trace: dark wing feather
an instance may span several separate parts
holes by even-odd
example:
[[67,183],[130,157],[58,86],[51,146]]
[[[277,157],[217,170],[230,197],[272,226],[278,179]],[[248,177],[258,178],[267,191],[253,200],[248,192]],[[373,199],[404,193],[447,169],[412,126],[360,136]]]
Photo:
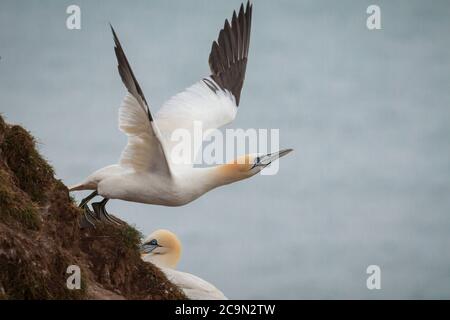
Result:
[[119,40],[113,27],[110,25],[113,35],[115,44],[115,48],[114,48],[118,63],[118,70],[121,77],[122,81],[129,92],[138,102],[147,114],[150,121],[153,121],[147,102],[138,82],[135,77],[127,58],[123,50]]
[[239,105],[240,97],[245,75],[249,49],[252,9],[252,5],[248,0],[245,10],[242,3],[238,14],[234,11],[231,22],[231,26],[227,19],[223,28],[219,34],[218,40],[213,42],[209,60],[210,69],[212,74],[211,77],[222,89],[227,90],[232,93],[236,101],[236,105]]

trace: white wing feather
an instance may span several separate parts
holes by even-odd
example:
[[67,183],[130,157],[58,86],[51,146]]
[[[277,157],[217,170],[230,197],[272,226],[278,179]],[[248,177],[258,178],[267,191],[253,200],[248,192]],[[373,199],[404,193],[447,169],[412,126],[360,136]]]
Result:
[[149,120],[145,110],[141,107],[136,99],[128,92],[119,110],[119,129],[128,136],[128,141],[127,145],[123,151],[119,162],[121,166],[131,168],[139,172],[158,172],[166,175],[170,175],[170,171],[165,156],[163,147],[160,142],[160,134],[158,128]]
[[[170,159],[171,150],[178,142],[172,140],[172,135],[176,129],[186,129],[190,133],[192,138],[194,138],[194,122],[200,124],[204,134],[207,130],[219,128],[233,121],[237,112],[237,108],[234,97],[229,91],[221,89],[214,91],[202,80],[193,85],[182,92],[177,94],[168,100],[161,108],[156,115],[155,119],[163,137],[168,153],[168,158]],[[191,154],[196,155],[198,150],[193,149]],[[192,149],[197,144],[192,143]],[[207,78],[209,81],[214,82],[211,78]]]

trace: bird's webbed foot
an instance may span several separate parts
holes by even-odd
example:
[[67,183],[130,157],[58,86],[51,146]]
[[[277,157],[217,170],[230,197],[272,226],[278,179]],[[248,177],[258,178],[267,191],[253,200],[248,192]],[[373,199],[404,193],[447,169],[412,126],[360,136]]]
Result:
[[118,219],[108,213],[105,207],[107,202],[110,200],[106,198],[105,197],[102,201],[94,203],[92,203],[92,207],[94,211],[96,219],[106,223],[114,224],[118,225],[122,225],[122,222]]
[[95,218],[94,214],[87,204],[86,204],[82,207],[81,207],[84,211],[82,217],[81,215],[80,223],[80,227],[83,229],[91,228],[95,228],[95,222],[96,218]]
[[94,214],[88,205],[89,201],[93,198],[98,194],[97,191],[94,191],[80,202],[79,208],[83,209],[83,214],[80,221],[80,227],[83,228],[95,228],[95,219],[96,221]]

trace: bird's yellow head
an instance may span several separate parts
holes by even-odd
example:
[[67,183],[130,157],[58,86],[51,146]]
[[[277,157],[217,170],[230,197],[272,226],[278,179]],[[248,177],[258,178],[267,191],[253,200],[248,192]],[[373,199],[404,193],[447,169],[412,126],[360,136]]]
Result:
[[146,238],[141,246],[141,254],[142,258],[146,261],[151,262],[160,267],[165,267],[174,269],[178,263],[181,255],[181,243],[178,238],[175,234],[168,230],[160,229],[155,231]]
[[226,164],[222,165],[217,168],[219,176],[225,183],[229,183],[248,178],[258,173],[274,161],[290,153],[294,149],[284,149],[277,152],[272,153],[268,154],[249,154],[239,157],[232,161]]

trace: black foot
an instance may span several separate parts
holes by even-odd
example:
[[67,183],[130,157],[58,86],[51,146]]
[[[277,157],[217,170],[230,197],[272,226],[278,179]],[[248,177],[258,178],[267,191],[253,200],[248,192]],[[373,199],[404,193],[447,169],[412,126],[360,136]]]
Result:
[[95,217],[92,211],[89,209],[88,202],[97,195],[97,191],[95,191],[81,201],[79,207],[83,209],[84,212],[82,217],[81,218],[80,223],[80,227],[83,228],[95,228]]
[[95,218],[92,211],[89,208],[87,204],[83,206],[84,212],[80,220],[80,228],[84,229],[95,228]]
[[99,220],[108,223],[113,224],[120,225],[123,223],[122,222],[113,216],[108,213],[105,208],[106,203],[110,200],[106,198],[100,202],[92,203],[92,206],[95,213],[95,217]]

